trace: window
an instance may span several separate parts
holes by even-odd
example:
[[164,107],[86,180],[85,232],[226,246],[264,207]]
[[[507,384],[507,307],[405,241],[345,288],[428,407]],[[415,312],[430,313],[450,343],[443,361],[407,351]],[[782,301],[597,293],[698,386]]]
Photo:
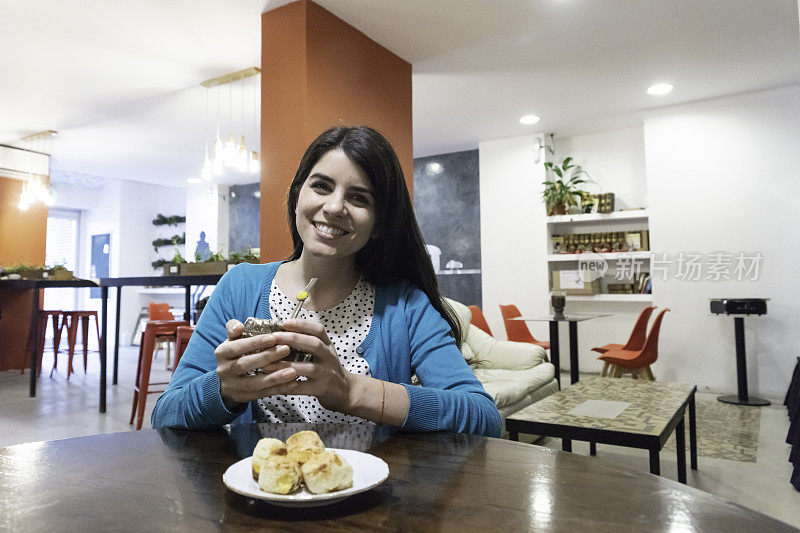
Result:
[[[62,264],[77,274],[79,263],[80,211],[64,209],[54,209],[50,208],[47,222],[46,247],[46,265],[51,266]],[[78,291],[72,288],[52,288],[44,291],[44,309],[67,310],[76,310]],[[51,333],[48,327],[48,336]]]

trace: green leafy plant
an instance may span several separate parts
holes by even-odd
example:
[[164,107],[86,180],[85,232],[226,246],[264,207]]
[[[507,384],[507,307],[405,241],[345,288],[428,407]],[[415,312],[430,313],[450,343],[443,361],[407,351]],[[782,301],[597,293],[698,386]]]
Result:
[[164,215],[159,213],[156,218],[152,221],[153,225],[159,226],[160,225],[166,225],[175,226],[179,223],[185,222],[186,217],[177,215],[167,217]]
[[154,261],[151,264],[153,268],[153,269],[157,270],[162,269],[164,265],[169,264],[171,262],[165,259],[161,258]]
[[589,193],[578,186],[591,180],[589,176],[579,165],[573,165],[573,157],[566,157],[560,166],[550,162],[544,163],[547,180],[542,183],[546,186],[542,194],[548,216],[555,214],[564,214],[569,207],[580,205],[579,202]]
[[230,254],[228,259],[230,263],[237,264],[245,262],[249,263],[258,264],[260,261],[259,255],[252,251],[252,249],[249,249],[243,252],[235,252]]
[[212,252],[209,257],[209,258],[204,261],[207,262],[219,262],[226,261],[226,260],[225,256],[218,252]]
[[176,246],[174,257],[173,255],[173,257],[170,262],[171,264],[175,264],[175,265],[183,263],[187,262],[186,261],[182,256],[180,252]]
[[185,232],[181,235],[174,235],[169,238],[158,238],[152,241],[153,248],[157,252],[159,247],[171,245],[176,245],[185,244]]
[[194,255],[194,259],[196,263],[202,262],[202,258],[200,253],[197,251],[195,251]]
[[20,274],[32,271],[42,270],[46,270],[46,267],[39,265],[30,265],[23,263],[18,263],[11,266],[5,266],[0,269],[2,271],[2,275],[16,274]]

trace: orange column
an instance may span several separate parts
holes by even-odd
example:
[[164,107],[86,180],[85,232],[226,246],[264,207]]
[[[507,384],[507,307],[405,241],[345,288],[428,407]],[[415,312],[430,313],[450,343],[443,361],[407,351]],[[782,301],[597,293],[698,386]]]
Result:
[[315,3],[301,0],[262,14],[262,78],[261,150],[262,156],[261,196],[261,257],[264,262],[285,258],[291,251],[291,239],[287,228],[286,193],[305,149],[325,129],[340,124],[366,124],[382,132],[394,146],[403,168],[408,189],[413,193],[412,104],[411,65]]
[[[17,206],[23,182],[19,180],[0,177],[0,266],[11,266],[18,263],[24,263],[30,265],[43,265],[45,261],[46,232],[48,208],[41,204],[35,204],[26,211],[20,211]],[[33,293],[29,291],[13,291],[0,289],[0,370],[27,368],[26,350],[31,318],[33,309]]]

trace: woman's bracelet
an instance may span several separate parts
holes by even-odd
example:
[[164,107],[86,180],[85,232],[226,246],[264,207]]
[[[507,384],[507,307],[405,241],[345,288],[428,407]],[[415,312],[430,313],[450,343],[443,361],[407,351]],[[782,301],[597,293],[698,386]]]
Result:
[[378,380],[381,382],[382,388],[382,398],[381,411],[379,420],[378,424],[381,425],[383,417],[385,404],[385,382],[382,380]]

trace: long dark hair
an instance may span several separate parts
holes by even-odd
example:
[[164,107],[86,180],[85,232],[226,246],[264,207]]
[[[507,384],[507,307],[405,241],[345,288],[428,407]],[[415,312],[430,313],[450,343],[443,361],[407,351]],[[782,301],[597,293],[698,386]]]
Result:
[[377,131],[367,126],[339,126],[328,129],[313,141],[304,154],[290,187],[287,201],[289,226],[293,242],[293,251],[289,260],[299,259],[303,249],[303,243],[297,230],[295,214],[299,192],[312,169],[324,154],[335,149],[340,149],[367,174],[375,190],[375,208],[377,237],[371,239],[356,255],[356,266],[365,280],[376,285],[386,284],[405,279],[420,289],[427,295],[432,305],[448,323],[456,343],[460,348],[462,332],[454,311],[441,297],[431,260],[426,250],[415,216],[401,166],[394,150],[386,138]]

